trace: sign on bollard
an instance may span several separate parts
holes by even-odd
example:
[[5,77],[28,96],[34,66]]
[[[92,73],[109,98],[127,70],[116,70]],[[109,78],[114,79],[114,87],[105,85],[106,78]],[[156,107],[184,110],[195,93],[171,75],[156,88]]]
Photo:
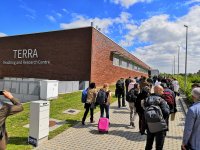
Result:
[[46,101],[41,100],[37,101],[32,101],[30,105],[30,119],[29,134],[28,143],[36,147],[42,142],[48,140],[49,128],[49,108],[50,104],[49,101]]

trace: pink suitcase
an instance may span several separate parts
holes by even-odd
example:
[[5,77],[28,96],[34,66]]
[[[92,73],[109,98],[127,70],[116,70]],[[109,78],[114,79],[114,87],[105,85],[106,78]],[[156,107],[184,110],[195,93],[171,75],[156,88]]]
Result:
[[106,118],[103,117],[99,119],[98,126],[98,130],[100,134],[100,132],[104,132],[108,133],[109,127],[109,120],[110,119]]

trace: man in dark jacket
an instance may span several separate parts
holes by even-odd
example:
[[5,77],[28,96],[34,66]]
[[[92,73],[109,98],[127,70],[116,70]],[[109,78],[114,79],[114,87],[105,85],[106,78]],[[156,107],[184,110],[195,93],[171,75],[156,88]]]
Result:
[[135,105],[137,114],[138,112],[139,120],[139,130],[141,134],[141,135],[145,134],[146,127],[144,115],[144,110],[141,104],[144,99],[146,99],[150,94],[150,88],[147,86],[145,86],[142,90],[137,97],[137,98]]
[[128,87],[131,81],[131,77],[127,78],[125,81],[126,93],[127,95],[128,91]]
[[140,86],[140,91],[142,91],[142,89],[146,86],[147,86],[149,87],[149,83],[146,81],[146,77],[143,76],[141,79]]
[[122,107],[121,106],[121,100],[120,100],[122,96],[122,106],[125,107],[125,96],[124,98],[125,94],[124,85],[124,80],[122,77],[121,79],[117,81],[116,86],[116,95],[118,98],[118,108]]
[[10,100],[13,104],[14,105],[12,105],[5,103],[4,103],[0,101],[0,124],[1,128],[0,133],[1,131],[0,138],[0,150],[5,150],[6,148],[6,146],[8,139],[6,128],[5,122],[7,117],[10,115],[12,115],[19,112],[23,110],[23,106],[21,104],[17,99],[13,97],[11,93],[7,91],[3,91],[3,93],[4,97]]
[[[164,120],[165,119],[169,117],[170,110],[169,107],[167,103],[164,99],[161,98],[161,94],[162,95],[164,90],[162,86],[158,85],[154,87],[154,93],[150,95],[151,99],[155,100],[151,103],[153,104],[157,103],[160,108],[162,112],[163,116]],[[163,148],[165,138],[166,134],[166,130],[157,132],[155,133],[151,133],[148,128],[148,125],[147,128],[147,138],[145,150],[151,150],[153,145],[154,139],[155,137],[156,139],[156,150],[162,150]]]

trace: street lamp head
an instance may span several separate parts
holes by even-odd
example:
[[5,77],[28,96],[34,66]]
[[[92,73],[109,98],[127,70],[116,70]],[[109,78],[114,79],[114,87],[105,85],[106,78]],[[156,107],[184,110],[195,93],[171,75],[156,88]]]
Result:
[[188,28],[187,24],[186,26],[185,24],[184,27]]

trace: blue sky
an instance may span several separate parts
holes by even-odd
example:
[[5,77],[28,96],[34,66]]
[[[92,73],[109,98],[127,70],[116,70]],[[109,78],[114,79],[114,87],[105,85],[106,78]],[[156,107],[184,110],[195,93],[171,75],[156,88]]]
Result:
[[0,1],[0,16],[1,20],[0,27],[0,36],[6,36],[39,32],[42,32],[67,29],[79,27],[90,26],[90,22],[93,21],[95,26],[101,27],[101,32],[109,37],[124,48],[154,68],[158,68],[162,72],[172,73],[173,59],[175,55],[177,62],[177,55],[178,45],[180,45],[181,52],[180,59],[180,72],[184,72],[185,31],[184,24],[188,24],[190,33],[189,32],[188,57],[188,72],[197,72],[200,68],[197,62],[199,63],[200,49],[199,39],[200,25],[199,17],[200,15],[200,0],[120,0],[61,0],[57,1],[41,0],[8,0],[4,1]]

